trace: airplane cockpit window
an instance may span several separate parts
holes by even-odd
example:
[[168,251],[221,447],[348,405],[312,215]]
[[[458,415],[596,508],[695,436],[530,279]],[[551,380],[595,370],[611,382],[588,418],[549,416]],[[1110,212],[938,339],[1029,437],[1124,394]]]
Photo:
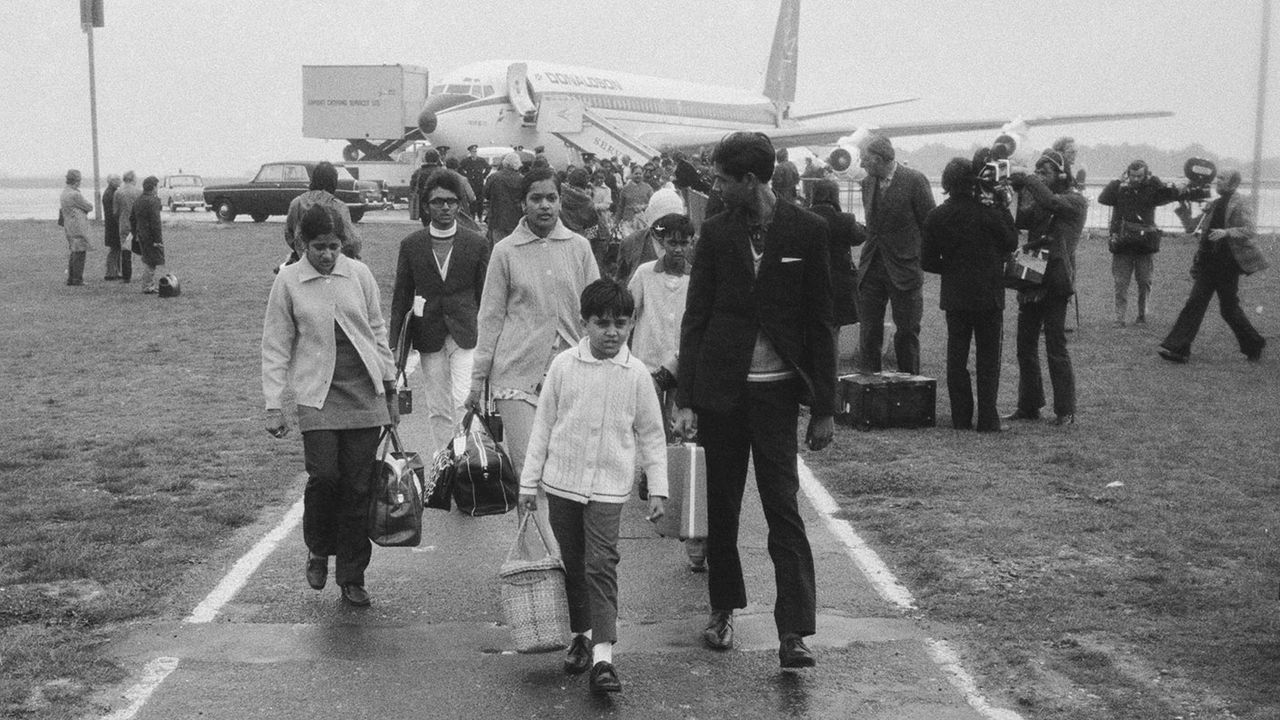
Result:
[[481,97],[485,98],[493,96],[495,94],[494,87],[490,85],[484,85],[482,92]]
[[445,92],[446,86],[442,84],[440,84],[432,87],[429,94],[434,95],[442,94]]

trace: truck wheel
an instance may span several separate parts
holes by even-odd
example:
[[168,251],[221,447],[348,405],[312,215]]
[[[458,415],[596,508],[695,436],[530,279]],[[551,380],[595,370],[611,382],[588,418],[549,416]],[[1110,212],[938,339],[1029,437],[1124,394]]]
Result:
[[256,223],[263,223],[268,219],[269,215],[264,213],[255,213],[251,215],[252,220]]
[[354,209],[350,211],[351,219],[353,223],[359,223],[363,217],[364,213],[364,209]]
[[235,207],[229,200],[223,199],[215,201],[214,208],[217,219],[221,222],[229,223],[234,221],[237,214]]

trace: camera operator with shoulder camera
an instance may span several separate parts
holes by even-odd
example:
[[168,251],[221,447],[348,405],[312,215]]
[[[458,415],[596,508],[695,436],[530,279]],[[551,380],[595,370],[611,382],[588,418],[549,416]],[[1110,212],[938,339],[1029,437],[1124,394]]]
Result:
[[1047,149],[1036,162],[1034,173],[1014,172],[1010,178],[1013,189],[1020,193],[1016,227],[1029,231],[1025,249],[1047,251],[1048,255],[1042,283],[1032,288],[1020,290],[1017,297],[1019,305],[1016,336],[1016,352],[1019,368],[1018,405],[1007,420],[1037,420],[1045,400],[1038,354],[1039,336],[1043,331],[1049,377],[1053,390],[1056,424],[1073,423],[1076,407],[1073,369],[1067,348],[1065,324],[1068,303],[1074,291],[1068,244],[1082,231],[1087,211],[1087,199],[1072,188],[1071,167],[1061,152]]
[[1166,184],[1152,174],[1146,163],[1139,159],[1132,162],[1121,177],[1110,182],[1097,197],[1099,203],[1113,208],[1109,226],[1109,248],[1112,255],[1112,273],[1115,284],[1115,327],[1124,327],[1126,321],[1127,295],[1131,277],[1136,279],[1138,291],[1138,307],[1135,324],[1144,325],[1147,319],[1148,302],[1154,266],[1154,254],[1160,250],[1161,231],[1154,223],[1156,207],[1178,200],[1184,194],[1179,188]]

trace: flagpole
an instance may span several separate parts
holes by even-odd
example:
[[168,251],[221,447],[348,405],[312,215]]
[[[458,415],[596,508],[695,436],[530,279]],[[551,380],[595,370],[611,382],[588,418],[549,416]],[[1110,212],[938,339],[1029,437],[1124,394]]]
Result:
[[98,220],[102,219],[100,184],[99,151],[96,100],[96,90],[93,21],[82,24],[87,36],[88,48],[90,96],[94,191],[94,217]]
[[1252,176],[1253,194],[1252,200],[1255,218],[1258,210],[1261,192],[1262,164],[1265,104],[1268,69],[1269,41],[1271,33],[1271,0],[1263,0],[1262,37],[1258,81],[1254,146],[1253,151],[1253,172]]

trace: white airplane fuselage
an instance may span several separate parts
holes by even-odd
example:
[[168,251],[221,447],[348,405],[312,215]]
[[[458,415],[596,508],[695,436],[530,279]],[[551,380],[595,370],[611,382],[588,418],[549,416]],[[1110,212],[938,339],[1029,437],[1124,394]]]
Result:
[[[578,159],[576,149],[551,133],[540,131],[521,108],[531,110],[549,96],[567,96],[580,100],[583,106],[633,138],[673,133],[775,128],[775,105],[765,96],[738,89],[547,62],[494,60],[462,67],[433,82],[419,124],[434,145],[460,149],[470,145],[535,148],[542,145],[549,161],[557,167]],[[627,155],[626,147],[600,147],[600,155]]]

